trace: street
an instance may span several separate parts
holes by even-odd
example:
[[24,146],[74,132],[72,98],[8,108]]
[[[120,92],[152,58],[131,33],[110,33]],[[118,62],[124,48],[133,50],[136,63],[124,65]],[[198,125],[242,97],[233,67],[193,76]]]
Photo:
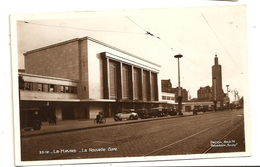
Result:
[[201,115],[182,117],[174,117],[167,119],[155,119],[152,121],[142,121],[132,124],[125,124],[121,123],[117,125],[74,131],[21,138],[21,161],[46,160],[84,159],[91,158],[129,157],[168,155],[205,154],[228,152],[241,152],[245,151],[244,126],[244,121],[243,110],[227,111],[209,112]]

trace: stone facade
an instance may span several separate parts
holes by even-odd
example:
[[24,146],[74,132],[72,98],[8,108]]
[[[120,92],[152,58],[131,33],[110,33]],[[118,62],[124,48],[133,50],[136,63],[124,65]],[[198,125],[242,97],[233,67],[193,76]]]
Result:
[[72,40],[66,42],[38,49],[25,53],[25,73],[40,75],[70,79],[79,80],[79,53],[78,44],[77,40]]
[[204,102],[209,101],[213,101],[212,96],[212,87],[208,86],[204,87],[199,87],[201,88],[197,91],[197,95],[198,99],[196,100]]

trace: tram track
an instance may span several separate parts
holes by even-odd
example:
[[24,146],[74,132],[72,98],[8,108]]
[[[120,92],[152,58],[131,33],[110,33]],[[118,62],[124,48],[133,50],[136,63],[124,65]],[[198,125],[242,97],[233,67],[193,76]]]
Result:
[[[202,130],[193,134],[178,140],[174,142],[159,148],[152,151],[148,153],[143,155],[144,156],[149,156],[154,155],[158,152],[163,152],[163,150],[165,150],[169,149],[175,145],[183,143],[188,140],[190,139],[190,140],[195,137],[202,134],[202,133],[206,133],[221,126],[222,124],[229,123],[235,120],[234,119],[233,117],[232,117],[227,120],[225,120],[210,127]],[[244,122],[243,119],[238,120],[241,121],[243,121],[238,125],[226,131],[228,133],[224,133],[225,135],[219,139],[219,141],[222,140],[230,134],[240,126],[243,125]],[[203,154],[206,154],[211,149],[210,147],[203,152]],[[224,119],[217,119],[219,120],[214,120],[214,122],[218,122]]]
[[193,137],[202,133],[218,126],[225,123],[230,121],[231,120],[228,120],[224,121],[218,124],[205,129],[200,131],[196,133],[186,137],[180,140],[174,142],[165,146],[155,150],[144,155],[142,156],[148,156],[162,150],[167,148],[176,144],[184,141]]
[[[231,130],[235,131],[235,127],[240,127],[238,125],[243,118],[238,116],[236,113],[231,114],[227,113],[217,113],[213,115],[209,114],[208,116],[204,115],[191,117],[185,117],[188,119],[165,119],[165,122],[159,121],[155,121],[152,126],[150,123],[146,122],[137,126],[137,124],[120,125],[112,127],[112,126],[100,128],[99,131],[92,129],[70,132],[57,134],[53,134],[31,137],[22,139],[23,148],[26,148],[22,155],[24,160],[30,159],[34,160],[39,159],[49,160],[68,159],[96,158],[113,157],[124,157],[167,155],[202,154],[203,152],[210,151],[209,146],[210,141],[215,139],[220,140],[231,134]],[[102,147],[106,148],[111,147],[116,147],[119,152],[109,153],[108,151],[104,152],[90,153],[92,152],[85,153],[80,149],[85,148],[100,148]],[[77,153],[54,153],[54,150],[72,149],[77,150]],[[36,155],[40,150],[49,151],[49,154],[40,155]],[[30,142],[38,142],[35,144],[31,145]]]
[[[235,127],[230,130],[220,139],[215,143],[224,143],[223,140],[232,133],[236,130],[237,130],[238,127],[243,125],[244,123],[244,121],[242,122]],[[212,146],[211,145],[208,149],[203,152],[203,154],[205,154],[209,152],[212,148],[215,148]]]

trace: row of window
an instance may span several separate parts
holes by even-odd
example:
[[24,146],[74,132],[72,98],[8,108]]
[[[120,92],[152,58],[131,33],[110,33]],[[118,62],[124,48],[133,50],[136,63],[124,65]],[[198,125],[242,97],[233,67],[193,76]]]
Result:
[[175,100],[175,97],[169,96],[162,96],[162,100]]
[[[155,100],[156,94],[156,86],[157,78],[155,73],[151,73],[151,76],[149,72],[150,71],[147,71],[143,70],[141,75],[141,69],[133,67],[133,71],[131,70],[132,66],[124,64],[122,64],[122,71],[120,72],[120,67],[117,62],[109,60],[109,75],[110,95],[109,99],[117,99],[118,94],[118,91],[122,91],[122,99],[130,99],[130,91],[132,90],[133,95],[132,96],[133,100]],[[122,81],[122,89],[118,89],[121,88],[117,85],[120,84],[119,78],[121,73]],[[141,95],[142,92],[142,97]]]
[[212,96],[212,94],[210,93],[206,93],[208,94],[198,94],[198,98],[211,98]]
[[209,93],[213,91],[211,89],[207,89],[205,90],[199,90],[198,93]]
[[62,85],[48,84],[41,83],[29,82],[24,82],[25,86],[24,84],[24,90],[32,91],[49,92],[66,93],[78,94],[77,93],[77,87],[73,86],[66,86]]

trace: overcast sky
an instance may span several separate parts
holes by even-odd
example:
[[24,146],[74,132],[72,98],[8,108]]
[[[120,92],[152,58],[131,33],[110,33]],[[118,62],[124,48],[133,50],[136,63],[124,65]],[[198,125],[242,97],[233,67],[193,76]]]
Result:
[[[222,66],[222,86],[225,93],[227,83],[231,90],[238,90],[240,96],[243,96],[243,84],[248,81],[242,78],[246,75],[247,63],[247,30],[246,9],[246,5],[230,5],[227,6],[187,7],[156,9],[130,10],[121,11],[85,12],[60,14],[36,15],[25,15],[17,22],[19,67],[20,69],[24,68],[24,60],[23,53],[35,49],[67,40],[88,36],[96,39],[161,65],[161,79],[170,79],[174,88],[178,86],[177,60],[173,56],[180,53],[184,56],[180,59],[181,72],[181,86],[189,91],[192,98],[197,97],[197,90],[201,87],[208,86],[212,86],[211,68],[214,63],[215,53],[219,57],[219,62]],[[235,97],[230,93],[231,101]],[[153,36],[146,33],[150,32]]]

